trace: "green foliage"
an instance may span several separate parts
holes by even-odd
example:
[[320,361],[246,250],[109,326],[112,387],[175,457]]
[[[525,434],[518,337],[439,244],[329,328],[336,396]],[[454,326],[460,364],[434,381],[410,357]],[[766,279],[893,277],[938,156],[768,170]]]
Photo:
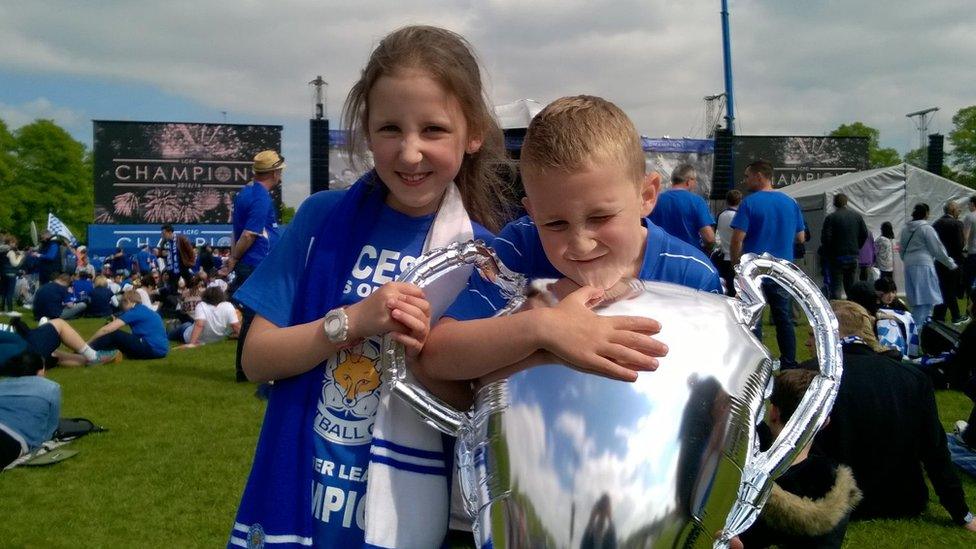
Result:
[[927,147],[917,148],[906,153],[904,157],[904,162],[923,169],[927,168]]
[[971,187],[976,188],[976,104],[961,109],[952,117],[954,128],[949,134],[949,141],[952,147],[951,158],[955,168],[959,171],[956,180]]
[[870,168],[877,168],[890,166],[899,164],[901,160],[896,150],[892,148],[880,148],[879,142],[880,136],[880,131],[861,122],[854,122],[850,124],[843,124],[831,132],[828,136],[835,137],[867,137],[869,140],[868,147]]
[[38,120],[16,130],[11,137],[5,125],[0,126],[0,178],[4,196],[3,205],[0,209],[0,227],[26,240],[31,220],[36,221],[39,227],[45,227],[48,212],[52,212],[65,222],[76,236],[83,236],[93,212],[93,184],[91,155],[83,144],[75,140],[63,129],[50,120]]
[[289,224],[295,216],[296,211],[295,207],[285,205],[282,203],[279,219],[281,224]]

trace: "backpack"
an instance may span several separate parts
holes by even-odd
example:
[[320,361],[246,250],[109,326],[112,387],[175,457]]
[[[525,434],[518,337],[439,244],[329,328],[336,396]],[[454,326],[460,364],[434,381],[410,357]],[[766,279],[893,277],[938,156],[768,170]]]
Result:
[[93,432],[104,432],[108,430],[104,427],[95,425],[90,419],[80,418],[61,418],[57,429],[53,438],[60,441],[70,441],[81,437]]

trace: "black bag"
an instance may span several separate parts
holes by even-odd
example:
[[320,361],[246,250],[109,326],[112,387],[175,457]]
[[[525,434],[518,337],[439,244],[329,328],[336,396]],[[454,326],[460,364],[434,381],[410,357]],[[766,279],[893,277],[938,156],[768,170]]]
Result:
[[85,418],[61,418],[57,429],[53,438],[60,441],[67,441],[79,438],[93,432],[103,432],[108,430],[104,427],[95,425],[92,421]]
[[934,356],[944,352],[952,351],[958,348],[961,332],[954,327],[941,321],[931,321],[924,325],[920,333],[920,345],[923,355]]

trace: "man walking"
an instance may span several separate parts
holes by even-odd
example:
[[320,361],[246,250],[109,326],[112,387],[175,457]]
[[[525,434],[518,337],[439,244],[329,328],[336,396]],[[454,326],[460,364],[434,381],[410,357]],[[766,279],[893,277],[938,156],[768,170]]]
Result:
[[651,221],[662,228],[666,232],[694,246],[709,252],[715,243],[714,220],[704,200],[695,193],[697,175],[694,166],[685,163],[673,171],[671,177],[672,187],[660,195],[650,217]]
[[869,233],[863,218],[860,214],[848,208],[848,197],[842,192],[832,198],[835,210],[824,219],[821,235],[821,247],[823,256],[828,265],[829,279],[829,298],[833,300],[841,298],[840,291],[842,285],[846,296],[851,296],[851,289],[855,281],[855,274],[857,270],[860,250],[868,238]]
[[[799,206],[793,199],[782,193],[772,190],[773,169],[769,162],[758,160],[748,165],[745,170],[746,184],[752,194],[744,199],[732,221],[733,233],[730,246],[733,265],[738,264],[743,253],[768,253],[777,258],[792,261],[794,254],[794,243],[805,242],[804,221]],[[794,327],[791,320],[789,294],[780,286],[768,280],[762,280],[762,290],[770,308],[776,331],[776,338],[779,346],[781,367],[785,369],[796,367],[796,345]],[[756,336],[762,340],[762,325],[761,320],[755,329]]]
[[[231,288],[232,293],[243,284],[267,255],[279,238],[277,213],[270,192],[281,183],[283,170],[286,166],[283,157],[273,150],[258,152],[253,161],[254,181],[243,187],[235,197],[232,215],[234,244],[232,244],[230,256],[222,272],[233,270],[235,275]],[[241,331],[237,342],[236,365],[236,380],[242,382],[247,380],[242,368],[241,358],[246,335],[254,316],[254,311],[242,305],[244,316]]]
[[[943,207],[944,215],[932,224],[949,257],[959,265],[963,265],[963,257],[965,245],[963,223],[957,219],[959,212],[959,207],[955,202],[949,201]],[[933,307],[933,320],[944,321],[947,309],[949,311],[952,323],[959,323],[962,319],[958,305],[958,298],[960,297],[961,269],[950,270],[940,263],[936,262],[936,272],[942,297],[942,303]]]

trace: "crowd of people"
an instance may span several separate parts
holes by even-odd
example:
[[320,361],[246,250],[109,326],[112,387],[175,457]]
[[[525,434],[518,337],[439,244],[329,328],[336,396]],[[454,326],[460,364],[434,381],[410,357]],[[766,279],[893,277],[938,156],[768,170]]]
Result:
[[[51,437],[57,424],[61,395],[59,385],[43,377],[46,371],[55,367],[82,367],[121,362],[123,358],[151,360],[167,357],[172,340],[178,349],[192,348],[229,338],[237,338],[241,329],[241,312],[230,302],[227,291],[235,276],[220,270],[228,250],[216,251],[206,245],[194,250],[186,238],[176,239],[172,226],[163,226],[160,248],[141,247],[132,254],[119,249],[106,258],[89,258],[86,246],[72,246],[64,240],[45,231],[41,245],[20,250],[16,236],[0,236],[0,271],[3,275],[0,296],[0,377],[0,422],[0,469],[29,452]],[[86,340],[68,322],[83,316],[106,321]],[[17,308],[30,309],[36,327],[30,328]],[[168,254],[166,244],[176,242],[177,254]],[[174,266],[168,257],[180,258]]]
[[[433,547],[458,536],[470,538],[470,526],[450,521],[450,444],[390,395],[381,373],[382,338],[388,335],[405,347],[414,376],[441,399],[459,406],[471,405],[474,387],[555,357],[583,371],[629,382],[658,367],[668,348],[653,337],[662,327],[649,317],[599,317],[589,305],[627,278],[669,282],[705,292],[734,294],[733,269],[745,254],[764,254],[793,262],[818,243],[827,294],[839,321],[845,366],[830,421],[780,478],[760,522],[734,542],[752,548],[777,543],[840,547],[849,518],[917,516],[928,504],[923,469],[955,524],[976,531],[949,456],[934,397],[933,368],[974,385],[976,323],[969,323],[937,363],[925,361],[920,334],[933,317],[959,329],[968,320],[953,304],[972,283],[976,264],[976,197],[964,221],[950,202],[938,223],[928,224],[929,207],[919,203],[899,236],[887,222],[876,239],[844,195],[837,195],[817,243],[808,242],[810,233],[797,202],[773,189],[773,166],[755,159],[744,170],[746,192],[731,191],[716,222],[697,190],[694,166],[676,168],[664,193],[658,173],[647,173],[639,136],[627,115],[611,102],[592,96],[563,97],[546,106],[531,122],[520,153],[525,215],[512,221],[499,166],[506,166],[502,136],[483,93],[477,60],[464,38],[441,28],[414,26],[394,31],[379,43],[346,101],[346,121],[364,159],[369,151],[374,167],[346,190],[311,195],[281,235],[270,191],[280,184],[285,159],[272,150],[254,156],[254,179],[234,198],[234,245],[220,253],[194,246],[171,226],[162,226],[160,246],[97,259],[47,233],[36,249],[21,250],[15,237],[3,238],[3,303],[31,308],[38,326],[30,329],[13,314],[0,341],[0,415],[0,461],[17,458],[49,436],[60,405],[60,388],[42,375],[49,367],[104,364],[126,358],[154,360],[167,356],[172,342],[186,349],[237,336],[237,380],[273,381],[252,467],[230,535],[230,544],[242,546],[280,538],[317,546]],[[422,252],[473,238],[488,240],[507,267],[532,278],[557,278],[558,305],[496,316],[506,301],[499,289],[474,277],[438,319],[421,289],[395,280]],[[770,437],[783,430],[814,377],[797,356],[792,297],[782,287],[765,280],[761,289],[771,312],[780,354],[766,423]],[[107,319],[87,341],[67,322],[82,315]],[[900,302],[893,275],[895,253],[904,260],[906,304]],[[976,441],[976,407],[971,424],[960,426],[960,441]],[[610,499],[601,503],[601,523],[609,523]]]

